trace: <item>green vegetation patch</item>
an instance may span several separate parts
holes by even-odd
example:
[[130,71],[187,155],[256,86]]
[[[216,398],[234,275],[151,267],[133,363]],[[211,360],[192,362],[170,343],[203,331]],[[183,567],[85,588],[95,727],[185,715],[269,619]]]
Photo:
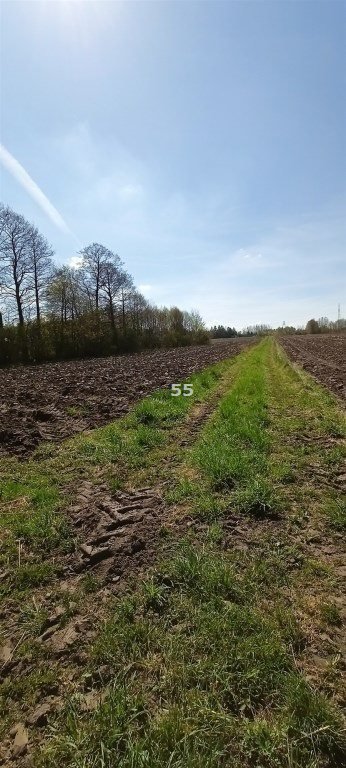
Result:
[[113,490],[120,488],[133,473],[151,468],[155,472],[170,444],[175,429],[183,425],[188,413],[194,406],[208,399],[233,364],[233,360],[225,360],[189,377],[194,392],[191,397],[172,397],[170,389],[160,390],[136,404],[128,415],[100,429],[78,435],[58,446],[41,445],[28,461],[22,462],[14,458],[2,459],[0,465],[0,529],[2,540],[2,551],[0,563],[9,576],[1,583],[0,594],[6,597],[10,591],[15,596],[32,587],[44,584],[56,575],[57,570],[46,562],[47,556],[59,556],[74,549],[74,536],[64,512],[73,499],[79,480],[87,473],[90,479],[100,483],[100,476],[108,481]]
[[11,460],[8,472],[4,461],[4,469],[1,473],[0,492],[0,528],[2,541],[0,561],[1,566],[8,574],[8,578],[1,580],[0,595],[16,594],[49,581],[58,571],[47,559],[52,553],[64,554],[74,547],[67,519],[59,512],[60,496],[59,479],[55,471],[50,474],[42,471],[41,467],[33,462],[25,466]]
[[[260,518],[268,516],[275,517],[280,511],[282,504],[279,486],[269,475],[271,442],[268,430],[268,393],[266,379],[266,370],[272,342],[265,340],[235,360],[233,383],[231,387],[222,398],[216,410],[187,459],[185,473],[180,474],[175,487],[168,492],[167,501],[194,497],[193,503],[196,513],[200,518],[210,521],[223,515],[227,503],[237,510]],[[196,475],[193,479],[188,476],[193,469]]]
[[[54,468],[52,486],[59,489],[60,502],[52,498],[52,508],[62,502],[68,469],[99,481],[100,470],[116,488],[126,481],[138,486],[139,480],[161,481],[167,460],[177,480],[167,484],[166,500],[195,519],[189,539],[179,543],[169,542],[171,558],[145,576],[144,583],[105,606],[105,618],[86,654],[86,665],[74,695],[66,698],[63,710],[51,720],[44,745],[33,755],[35,768],[66,766],[70,768],[163,768],[240,768],[338,768],[346,762],[345,735],[337,705],[338,682],[335,664],[325,686],[303,671],[322,630],[337,635],[343,622],[336,593],[337,579],[332,560],[319,558],[318,539],[328,531],[336,535],[342,527],[342,497],[329,477],[339,477],[343,453],[341,412],[334,398],[290,365],[274,340],[265,340],[236,358],[194,377],[194,398],[172,398],[168,389],[144,400],[124,419],[68,442],[68,466],[62,446],[53,457],[35,463],[38,473]],[[180,428],[186,436],[190,406],[207,400],[220,379],[230,387],[192,447],[179,445]],[[80,584],[84,596],[91,598],[99,584],[90,576]],[[83,679],[97,702],[93,709],[85,710]],[[22,489],[15,501],[28,497]]]
[[154,572],[138,591],[115,604],[94,645],[90,668],[95,677],[100,667],[108,680],[106,697],[93,713],[84,713],[78,696],[71,700],[55,725],[53,738],[35,758],[35,766],[97,766],[130,768],[170,766],[174,767],[259,766],[274,768],[292,765],[301,768],[340,764],[345,747],[340,719],[330,704],[312,688],[297,670],[291,648],[297,641],[297,626],[290,614],[264,604],[261,594],[268,593],[270,581],[278,585],[276,555],[261,567],[259,562],[250,569],[247,556],[223,554],[212,544],[199,547],[185,541],[172,560]]

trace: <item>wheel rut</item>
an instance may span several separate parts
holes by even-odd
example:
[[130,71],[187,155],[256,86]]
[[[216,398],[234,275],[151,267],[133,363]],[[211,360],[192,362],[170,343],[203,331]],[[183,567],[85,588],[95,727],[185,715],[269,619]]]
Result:
[[127,574],[131,569],[147,562],[153,554],[154,544],[159,536],[160,529],[167,516],[163,499],[159,493],[149,488],[144,488],[130,492],[120,491],[111,494],[106,485],[96,486],[87,480],[81,487],[74,504],[66,510],[66,516],[76,535],[76,550],[65,567],[66,577],[91,571],[100,579],[107,580]]

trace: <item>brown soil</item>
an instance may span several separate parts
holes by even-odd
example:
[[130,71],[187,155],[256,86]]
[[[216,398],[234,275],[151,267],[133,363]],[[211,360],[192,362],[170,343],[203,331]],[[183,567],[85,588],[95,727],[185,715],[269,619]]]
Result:
[[253,339],[235,339],[223,344],[154,351],[118,357],[96,358],[89,360],[64,362],[22,367],[12,367],[0,370],[0,454],[7,452],[23,456],[29,454],[43,441],[61,440],[81,431],[104,425],[125,414],[133,402],[158,389],[183,380],[192,374],[212,364],[236,354]]
[[65,568],[65,575],[90,571],[103,580],[116,580],[124,573],[128,573],[137,566],[145,564],[147,551],[152,558],[153,543],[157,538],[163,522],[164,505],[161,497],[152,490],[147,488],[129,492],[118,491],[110,496],[106,486],[95,487],[92,483],[85,482],[76,500],[76,504],[65,512],[77,535],[77,550]]
[[324,334],[319,336],[317,335],[296,336],[280,337],[280,343],[284,348],[288,355],[292,359],[315,377],[318,381],[326,386],[341,398],[346,400],[346,334]]

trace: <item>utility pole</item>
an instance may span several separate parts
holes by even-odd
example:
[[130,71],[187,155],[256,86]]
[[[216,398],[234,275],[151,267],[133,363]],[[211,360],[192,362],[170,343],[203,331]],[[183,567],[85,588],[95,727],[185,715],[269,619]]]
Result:
[[340,316],[341,318],[340,309],[340,302],[338,305],[338,315],[337,326],[339,332],[340,329]]

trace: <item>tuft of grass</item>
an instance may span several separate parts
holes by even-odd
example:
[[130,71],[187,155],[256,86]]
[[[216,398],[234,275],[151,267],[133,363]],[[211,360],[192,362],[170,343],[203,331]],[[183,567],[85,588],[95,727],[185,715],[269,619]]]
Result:
[[338,531],[346,531],[346,504],[344,498],[329,498],[324,504],[324,512],[326,516],[329,521],[331,527]]
[[58,509],[60,501],[60,493],[54,476],[50,478],[39,471],[28,474],[26,478],[12,478],[6,479],[2,482],[0,492],[0,526],[8,531],[10,537],[8,544],[19,539],[26,544],[35,549],[49,551],[60,545],[66,548],[70,533],[66,519],[58,513]]
[[320,606],[320,614],[323,622],[329,625],[334,626],[342,626],[342,620],[339,608],[335,604],[331,603],[322,603]]
[[182,502],[189,499],[189,500],[193,499],[198,495],[199,487],[198,483],[186,477],[180,477],[173,487],[169,488],[165,493],[165,500],[169,503],[173,504]]
[[145,609],[148,610],[150,609],[157,613],[162,613],[167,605],[168,601],[167,594],[169,590],[169,586],[165,584],[157,584],[153,578],[152,578],[144,583],[143,588],[145,603]]
[[163,444],[164,439],[162,434],[159,430],[154,428],[150,426],[140,424],[137,429],[135,438],[136,442],[140,449],[143,448],[152,448]]
[[211,524],[220,520],[224,517],[225,513],[228,508],[228,498],[219,493],[217,494],[207,490],[203,490],[203,486],[196,495],[192,504],[192,511],[197,518],[203,522]]
[[147,398],[140,402],[134,409],[131,423],[136,424],[140,424],[148,426],[162,426],[172,423],[178,419],[184,404],[180,402],[176,405],[174,398],[170,398],[170,392],[163,391],[150,398]]
[[10,577],[10,581],[12,586],[19,591],[24,591],[28,589],[46,584],[57,574],[57,567],[48,561],[43,563],[26,563],[17,568]]
[[88,413],[89,409],[87,406],[68,406],[66,409],[66,414],[73,417],[79,417],[84,415]]
[[236,508],[240,513],[244,513],[259,518],[271,517],[274,518],[278,517],[280,511],[283,505],[283,501],[281,496],[270,480],[264,477],[258,477],[251,482],[244,488],[240,488],[233,496],[233,502]]
[[82,578],[80,584],[81,589],[84,594],[92,594],[98,591],[99,587],[100,587],[100,583],[96,576],[88,571]]

